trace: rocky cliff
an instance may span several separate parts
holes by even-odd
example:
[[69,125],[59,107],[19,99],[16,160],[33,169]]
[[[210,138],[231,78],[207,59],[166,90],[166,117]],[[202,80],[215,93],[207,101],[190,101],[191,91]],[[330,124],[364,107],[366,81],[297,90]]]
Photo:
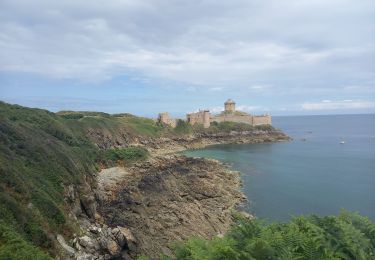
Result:
[[[27,108],[0,102],[0,257],[19,259],[49,259],[56,257],[62,259],[131,259],[143,253],[157,259],[160,252],[170,254],[169,248],[173,242],[183,240],[190,236],[199,235],[207,238],[224,233],[231,223],[231,212],[243,198],[239,191],[240,182],[238,176],[216,161],[170,155],[177,151],[221,143],[248,143],[287,140],[287,136],[271,127],[246,129],[242,126],[227,126],[225,131],[220,130],[220,126],[210,129],[184,129],[176,131],[156,124],[150,119],[136,117],[127,114],[114,116],[102,113],[88,112],[55,114],[44,110]],[[125,148],[133,146],[142,147],[148,150],[151,156],[147,161],[121,164],[122,168],[101,169],[105,164],[103,154],[116,148]]]
[[269,142],[286,141],[290,138],[280,130],[272,128],[273,129],[267,130],[237,131],[208,133],[196,133],[185,135],[160,136],[158,137],[130,135],[125,133],[117,132],[113,134],[104,132],[103,129],[88,128],[87,131],[87,135],[90,139],[93,142],[102,149],[118,148],[132,146],[142,146],[151,151],[152,155],[160,155],[190,149],[194,149],[203,148],[209,145],[220,144],[233,144],[250,143]]
[[[239,173],[231,171],[228,167],[215,160],[204,159],[173,155],[174,152],[193,148],[201,148],[208,145],[224,143],[248,143],[282,141],[289,138],[281,132],[273,129],[273,131],[241,132],[235,132],[216,134],[206,134],[169,138],[136,138],[131,141],[117,136],[114,143],[112,137],[93,139],[99,141],[98,145],[104,147],[122,147],[131,145],[142,146],[150,150],[152,156],[148,161],[132,164],[126,167],[116,167],[102,170],[97,176],[98,187],[96,191],[98,214],[101,218],[97,218],[94,226],[86,225],[87,230],[100,228],[101,232],[97,232],[92,243],[99,245],[100,250],[92,250],[96,247],[86,248],[76,243],[77,255],[95,257],[118,257],[122,259],[133,259],[140,255],[145,255],[153,259],[158,259],[161,254],[170,255],[172,246],[179,241],[183,241],[192,236],[197,236],[208,238],[224,234],[232,223],[233,219],[232,213],[236,210],[236,206],[246,199],[240,191],[240,183]],[[103,235],[112,242],[103,243]],[[118,240],[118,232],[123,231]],[[88,237],[94,237],[90,231]]]
[[119,226],[128,228],[135,237],[135,247],[128,252],[132,257],[138,254],[145,254],[153,259],[157,258],[161,253],[170,254],[170,248],[175,242],[185,240],[193,235],[208,238],[225,233],[232,221],[232,212],[244,197],[239,191],[240,181],[238,173],[230,171],[219,162],[205,159],[189,158],[182,156],[156,157],[145,163],[137,164],[125,170],[129,173],[118,180],[118,185],[112,192],[116,196],[108,196],[108,190],[102,193],[101,208],[101,213],[107,225],[115,227]]

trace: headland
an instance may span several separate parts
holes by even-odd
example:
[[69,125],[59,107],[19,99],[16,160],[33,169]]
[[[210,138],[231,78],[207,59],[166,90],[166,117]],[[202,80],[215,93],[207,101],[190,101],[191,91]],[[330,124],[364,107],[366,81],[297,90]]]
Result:
[[[174,153],[187,149],[201,148],[215,144],[271,142],[289,140],[287,136],[270,125],[255,125],[229,121],[212,123],[207,129],[198,123],[193,125],[180,120],[174,128],[156,121],[127,114],[110,115],[105,113],[64,111],[57,113],[0,103],[4,144],[1,154],[4,171],[8,172],[1,185],[2,213],[6,216],[15,216],[3,218],[0,228],[17,227],[14,234],[29,234],[23,228],[31,224],[40,231],[31,235],[29,243],[63,259],[134,259],[141,254],[157,260],[162,252],[170,256],[173,243],[195,236],[209,238],[223,235],[233,222],[233,213],[245,197],[239,190],[241,183],[239,175],[218,161],[198,158],[188,158]],[[16,176],[23,171],[23,180]],[[25,216],[18,220],[19,215]],[[38,254],[43,251],[34,251]]]

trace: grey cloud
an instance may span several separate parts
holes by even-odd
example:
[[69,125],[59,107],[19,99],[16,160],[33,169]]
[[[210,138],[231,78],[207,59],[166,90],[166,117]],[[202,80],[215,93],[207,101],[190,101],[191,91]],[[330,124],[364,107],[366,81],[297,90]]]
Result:
[[85,80],[105,80],[117,75],[131,74],[133,69],[151,77],[211,88],[216,87],[243,87],[255,85],[272,85],[275,89],[287,86],[293,88],[320,87],[315,78],[320,78],[328,87],[341,87],[344,83],[357,85],[374,78],[375,58],[375,2],[371,0],[334,0],[330,1],[314,0],[292,0],[286,1],[262,0],[205,1],[201,0],[179,1],[164,0],[122,1],[50,1],[4,0],[0,5],[0,70],[28,72],[59,78],[69,78]]

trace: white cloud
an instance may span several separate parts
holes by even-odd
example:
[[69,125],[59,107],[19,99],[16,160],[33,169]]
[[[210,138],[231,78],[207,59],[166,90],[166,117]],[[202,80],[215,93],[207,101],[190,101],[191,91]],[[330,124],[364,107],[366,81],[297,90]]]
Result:
[[268,110],[266,109],[265,109],[259,106],[255,106],[243,105],[238,105],[240,106],[236,106],[236,110],[247,112],[250,112],[262,110]]
[[371,84],[365,85],[351,85],[343,87],[343,90],[349,93],[375,93],[375,83],[370,82],[372,83]]
[[303,104],[302,105],[302,109],[305,110],[334,110],[353,109],[374,109],[375,107],[375,101],[355,100],[346,100],[334,101],[324,102],[328,100],[322,100],[324,101],[313,103],[315,102],[307,102]]
[[[154,0],[124,1],[116,0],[104,4],[98,0],[87,2],[82,0],[52,1],[3,0],[0,9],[0,71],[33,73],[50,77],[79,79],[102,80],[136,71],[149,77],[165,79],[190,84],[207,86],[213,90],[219,90],[223,86],[247,86],[259,78],[285,77],[292,79],[298,72],[298,77],[309,78],[312,73],[316,75],[328,73],[341,78],[350,69],[353,74],[359,72],[367,77],[375,55],[373,29],[375,2],[370,0],[314,1],[278,1],[274,0],[254,1],[235,0],[227,2],[206,0],[200,1],[158,1]],[[258,87],[254,84],[253,91],[265,90]],[[355,66],[350,66],[355,61]]]
[[249,87],[249,90],[253,92],[258,93],[264,92],[268,90],[270,90],[271,87],[268,85],[253,85]]
[[224,107],[216,106],[217,107],[213,107],[209,109],[211,113],[216,114],[216,113],[220,113],[220,112],[224,111]]
[[[250,113],[256,111],[265,111],[269,110],[260,106],[241,105],[239,105],[235,107],[237,111],[241,111]],[[217,107],[212,107],[209,109],[211,113],[215,114],[224,111],[224,107],[222,106],[215,106]]]

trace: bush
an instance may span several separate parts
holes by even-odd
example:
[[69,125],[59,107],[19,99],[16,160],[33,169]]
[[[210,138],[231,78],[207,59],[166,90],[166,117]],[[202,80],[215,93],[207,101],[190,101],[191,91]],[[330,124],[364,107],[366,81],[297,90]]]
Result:
[[272,125],[266,124],[264,125],[256,125],[255,128],[256,130],[271,131],[275,130],[275,129]]
[[127,147],[129,148],[117,149],[111,149],[104,151],[104,155],[101,159],[104,164],[112,163],[112,164],[120,162],[126,163],[127,162],[132,162],[146,159],[147,158],[149,154],[147,150],[143,148],[139,147]]
[[52,258],[44,252],[29,243],[25,240],[16,232],[10,227],[5,224],[0,220],[0,259],[19,260],[52,260]]
[[220,132],[224,132],[239,131],[237,132],[246,131],[250,131],[254,130],[254,127],[252,125],[244,123],[234,122],[229,121],[225,121],[225,122],[212,122],[210,128],[215,129]]
[[174,132],[178,134],[188,134],[192,133],[193,129],[191,125],[187,122],[183,120],[179,119],[177,121],[176,127],[174,128]]
[[343,211],[339,216],[333,216],[319,217],[315,215],[296,217],[288,223],[282,223],[276,222],[267,224],[258,220],[249,220],[239,219],[237,223],[227,235],[222,238],[215,238],[210,241],[198,238],[192,238],[184,244],[177,245],[174,250],[175,255],[175,259],[184,259],[188,260],[199,259],[213,260],[220,259],[375,259],[375,223],[366,218],[356,214]]

